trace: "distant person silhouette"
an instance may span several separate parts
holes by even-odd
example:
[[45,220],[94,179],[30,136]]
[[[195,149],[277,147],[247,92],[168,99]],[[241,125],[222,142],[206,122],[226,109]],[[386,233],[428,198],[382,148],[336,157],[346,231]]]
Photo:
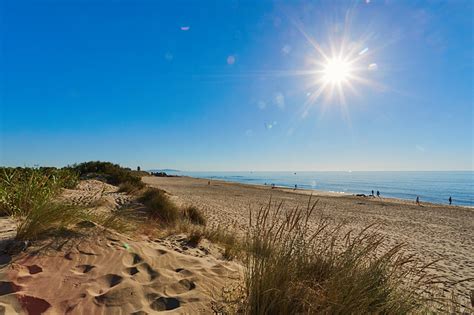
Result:
[[448,200],[450,205],[452,204],[452,197],[450,196]]
[[371,195],[374,196],[374,190],[372,190]]
[[416,199],[416,204],[419,205],[420,205],[419,196],[417,196]]
[[297,184],[295,184],[295,186],[294,190],[298,189],[297,188]]
[[381,198],[380,197],[380,193],[377,189],[376,195],[377,193],[377,197]]

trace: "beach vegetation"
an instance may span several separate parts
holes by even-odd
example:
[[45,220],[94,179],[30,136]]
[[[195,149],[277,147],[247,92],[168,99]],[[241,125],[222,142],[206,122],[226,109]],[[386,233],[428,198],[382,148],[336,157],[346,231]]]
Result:
[[0,168],[0,214],[5,215],[14,215],[23,216],[29,214],[37,204],[43,204],[56,196],[60,193],[61,188],[74,188],[78,181],[78,175],[74,172],[70,170],[50,168]]
[[206,225],[206,219],[202,211],[197,207],[193,205],[191,205],[183,208],[182,213],[185,219],[192,223],[192,224],[201,225]]
[[341,225],[334,227],[327,219],[321,218],[317,226],[309,226],[309,217],[315,215],[315,204],[307,207],[284,211],[282,204],[274,205],[270,203],[260,209],[252,218],[245,239],[244,263],[246,268],[245,279],[245,296],[243,306],[246,314],[402,314],[419,311],[424,307],[420,293],[428,282],[424,271],[426,267],[416,264],[413,256],[403,254],[402,244],[384,250],[383,238],[370,227],[358,232],[350,231],[344,233]]
[[16,239],[21,240],[34,240],[39,238],[45,233],[52,230],[62,230],[67,229],[67,227],[82,220],[85,214],[82,208],[73,205],[69,205],[53,202],[36,203],[28,213],[20,216],[16,216],[17,220],[17,230]]
[[199,243],[204,237],[204,234],[202,230],[198,229],[192,229],[189,233],[187,240],[188,240],[188,244],[193,247],[196,247]]
[[71,165],[68,168],[77,172],[82,179],[90,179],[92,178],[104,181],[110,184],[118,186],[123,185],[123,189],[131,189],[132,186],[138,189],[145,187],[145,184],[141,180],[140,174],[136,174],[136,172],[128,168],[121,167],[120,165],[109,162],[93,161]]
[[138,199],[141,202],[145,205],[148,216],[150,219],[159,221],[162,225],[173,225],[181,218],[181,213],[178,207],[170,199],[166,193],[162,190],[155,188],[147,188],[141,195]]
[[17,225],[17,233],[16,238],[20,240],[29,240],[38,238],[41,234],[51,229],[62,229],[75,222],[81,218],[83,213],[79,207],[62,204],[54,199],[60,192],[62,188],[75,186],[77,182],[77,175],[73,172],[69,170],[59,170],[52,168],[2,168],[0,176],[0,212],[4,215],[9,215],[15,218]]

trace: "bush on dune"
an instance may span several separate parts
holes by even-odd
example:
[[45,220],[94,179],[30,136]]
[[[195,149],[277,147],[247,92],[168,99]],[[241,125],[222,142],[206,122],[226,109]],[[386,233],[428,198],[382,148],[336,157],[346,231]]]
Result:
[[369,228],[353,236],[349,233],[345,234],[339,228],[331,229],[325,220],[321,220],[318,226],[309,228],[309,219],[316,206],[284,212],[281,205],[272,212],[270,204],[258,212],[251,223],[246,237],[245,278],[246,297],[244,306],[246,314],[288,314],[292,313],[319,314],[405,314],[422,309],[422,302],[417,290],[423,286],[423,268],[412,264],[412,257],[403,256],[400,245],[384,251],[381,247],[383,239]]
[[129,188],[132,186],[138,189],[144,187],[145,185],[141,180],[140,175],[131,170],[109,162],[92,161],[90,162],[86,162],[75,165],[70,166],[69,168],[75,171],[83,178],[95,178],[104,179],[107,183],[118,186],[122,184],[126,184]]

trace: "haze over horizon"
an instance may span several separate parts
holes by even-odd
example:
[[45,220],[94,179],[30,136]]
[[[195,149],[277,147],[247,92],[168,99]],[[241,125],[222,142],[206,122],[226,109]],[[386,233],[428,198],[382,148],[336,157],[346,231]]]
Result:
[[273,1],[256,3],[249,1],[215,2],[180,1],[169,3],[146,1],[0,1],[0,166],[61,166],[91,160],[109,161],[133,168],[152,169],[168,168],[192,171],[243,171],[474,170],[473,87],[473,1],[446,2],[428,1],[408,2],[386,1]]

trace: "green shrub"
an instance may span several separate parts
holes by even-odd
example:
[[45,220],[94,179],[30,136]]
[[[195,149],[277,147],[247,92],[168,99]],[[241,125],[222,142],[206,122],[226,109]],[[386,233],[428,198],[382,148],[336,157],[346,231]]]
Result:
[[419,295],[420,289],[427,289],[422,281],[424,273],[423,268],[412,264],[412,257],[403,255],[400,245],[387,250],[382,249],[382,238],[369,228],[353,235],[341,233],[341,227],[330,229],[327,220],[321,220],[318,226],[310,226],[308,222],[316,206],[284,212],[280,203],[274,210],[270,204],[258,212],[252,219],[246,238],[245,277],[246,295],[244,305],[246,314],[404,314],[421,310],[423,304]]
[[202,213],[200,209],[195,206],[190,206],[186,207],[182,210],[184,218],[190,222],[197,225],[206,225],[206,219],[204,215]]
[[154,188],[149,188],[139,197],[139,201],[143,203],[146,207],[149,218],[160,221],[160,223],[167,225],[172,225],[176,223],[180,218],[180,212],[178,208],[169,198],[164,191]]
[[115,185],[125,184],[136,187],[137,189],[145,187],[145,185],[141,180],[140,176],[135,174],[132,170],[128,168],[124,168],[119,165],[108,162],[93,161],[89,162],[86,162],[75,165],[69,167],[69,169],[76,171],[82,178],[97,178],[105,181],[110,184]]

